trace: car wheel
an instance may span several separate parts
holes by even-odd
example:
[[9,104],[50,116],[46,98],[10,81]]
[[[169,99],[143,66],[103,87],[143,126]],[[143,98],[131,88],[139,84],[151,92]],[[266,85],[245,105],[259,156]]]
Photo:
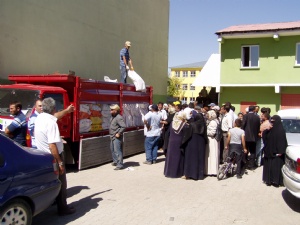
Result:
[[27,202],[21,199],[15,199],[11,201],[10,201],[4,205],[3,210],[1,210],[0,215],[0,224],[19,224],[30,225],[32,221],[32,212],[31,208]]

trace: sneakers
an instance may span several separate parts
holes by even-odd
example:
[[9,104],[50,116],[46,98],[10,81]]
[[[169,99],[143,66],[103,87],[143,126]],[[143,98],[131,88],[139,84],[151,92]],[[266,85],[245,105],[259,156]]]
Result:
[[76,212],[76,209],[73,207],[69,207],[68,205],[68,207],[64,209],[59,211],[58,214],[59,216],[63,216],[72,214]]
[[152,163],[148,161],[144,161],[143,164],[149,165],[153,164]]
[[242,176],[239,174],[236,175],[237,179],[242,179]]
[[156,163],[155,159],[152,163],[152,164],[156,164]]
[[116,166],[118,164],[113,162],[111,164],[112,166]]

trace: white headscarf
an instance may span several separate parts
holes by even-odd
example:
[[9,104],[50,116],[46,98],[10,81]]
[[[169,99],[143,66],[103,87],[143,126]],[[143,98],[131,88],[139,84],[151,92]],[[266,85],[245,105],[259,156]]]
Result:
[[174,131],[176,134],[180,133],[181,129],[182,129],[186,122],[186,116],[185,112],[181,111],[179,112],[177,112],[174,116],[172,123],[172,127]]

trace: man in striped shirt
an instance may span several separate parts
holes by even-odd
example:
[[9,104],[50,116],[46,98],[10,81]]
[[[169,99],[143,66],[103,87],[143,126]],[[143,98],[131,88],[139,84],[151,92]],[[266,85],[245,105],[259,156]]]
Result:
[[24,146],[26,146],[26,138],[27,128],[26,117],[22,112],[22,104],[19,102],[12,102],[9,107],[11,115],[15,118],[14,119],[11,124],[7,127],[5,129],[5,134],[18,143]]

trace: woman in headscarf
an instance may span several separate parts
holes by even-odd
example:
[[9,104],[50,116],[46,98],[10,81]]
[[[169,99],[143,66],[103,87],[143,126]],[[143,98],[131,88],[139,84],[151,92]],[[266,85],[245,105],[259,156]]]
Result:
[[175,107],[171,105],[168,108],[168,115],[167,120],[161,122],[164,124],[163,134],[164,136],[164,144],[163,146],[164,154],[166,157],[167,153],[168,145],[169,141],[170,131],[171,124],[173,120],[175,113]]
[[205,157],[206,163],[205,169],[206,167],[205,174],[208,175],[217,175],[218,170],[219,166],[220,152],[220,142],[218,142],[215,138],[217,127],[217,126],[220,122],[215,111],[211,110],[207,112],[207,129],[208,143],[206,146],[206,153]]
[[184,150],[184,176],[181,177],[184,179],[189,179],[200,180],[204,179],[205,161],[205,147],[207,140],[207,136],[206,132],[207,130],[205,120],[202,114],[197,113],[194,117],[192,122],[190,122],[189,127],[184,130],[184,136],[182,142],[182,147]]
[[262,137],[263,137],[264,147],[263,149],[264,153],[263,177],[263,180],[266,185],[273,185],[277,187],[279,186],[283,186],[283,179],[281,169],[284,164],[285,156],[287,145],[286,133],[283,127],[280,116],[276,115],[271,117],[271,121],[272,127],[264,131]]
[[176,106],[176,111],[177,111],[174,116],[170,129],[170,134],[169,138],[168,151],[165,163],[164,174],[166,177],[175,178],[181,177],[183,174],[183,153],[180,146],[181,146],[182,139],[183,135],[183,129],[185,126],[186,122],[186,118],[185,113],[181,111],[179,112],[178,113],[179,107]]

